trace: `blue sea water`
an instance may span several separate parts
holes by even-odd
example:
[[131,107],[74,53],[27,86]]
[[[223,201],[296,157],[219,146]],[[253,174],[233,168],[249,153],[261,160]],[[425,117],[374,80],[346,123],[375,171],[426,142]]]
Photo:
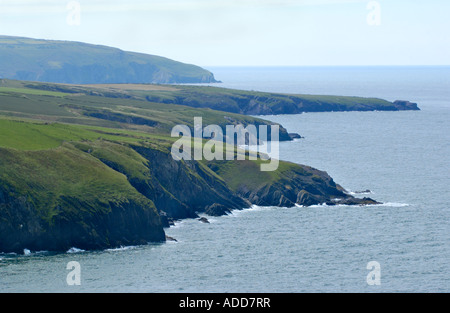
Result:
[[[229,68],[211,67],[222,87],[275,92],[379,97],[389,100],[410,100],[419,104],[421,111],[316,113],[296,115],[265,116],[264,118],[280,123],[290,131],[299,133],[305,138],[291,142],[283,142],[280,146],[280,159],[312,166],[328,172],[338,184],[351,191],[370,190],[369,196],[385,204],[375,206],[323,206],[286,208],[270,207],[254,207],[222,217],[209,218],[210,225],[191,219],[181,221],[165,232],[179,241],[85,253],[74,249],[65,254],[31,251],[21,255],[0,254],[0,292],[450,292],[450,286],[450,171],[450,67],[349,67]],[[66,278],[70,271],[66,266],[71,260],[80,263],[81,286],[68,286]],[[380,264],[380,285],[372,286],[367,283],[367,264],[373,260]]]

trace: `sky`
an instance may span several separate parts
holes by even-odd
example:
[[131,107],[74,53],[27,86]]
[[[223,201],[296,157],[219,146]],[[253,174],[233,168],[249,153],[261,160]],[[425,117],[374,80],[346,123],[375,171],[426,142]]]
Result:
[[361,0],[130,0],[126,1],[112,0],[0,0],[0,35],[19,36],[46,39],[78,41],[115,47],[125,50],[163,56],[183,62],[205,66],[313,66],[384,65],[450,65],[450,0],[381,0],[377,1]]

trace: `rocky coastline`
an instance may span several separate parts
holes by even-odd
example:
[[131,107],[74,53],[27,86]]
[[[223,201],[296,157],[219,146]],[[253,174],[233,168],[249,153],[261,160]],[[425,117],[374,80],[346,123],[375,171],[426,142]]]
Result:
[[[221,216],[236,210],[248,209],[253,205],[290,207],[323,204],[365,205],[379,203],[369,198],[358,199],[348,194],[326,173],[310,167],[281,161],[280,168],[274,173],[261,172],[257,163],[253,161],[174,161],[168,149],[99,141],[79,146],[68,144],[59,149],[61,153],[80,154],[90,162],[101,162],[101,169],[124,177],[117,186],[107,181],[100,187],[107,192],[101,197],[90,199],[73,186],[57,195],[45,195],[45,201],[40,201],[40,193],[35,189],[49,190],[46,184],[39,185],[36,172],[32,169],[26,174],[27,185],[34,185],[34,193],[3,176],[0,180],[0,251],[21,253],[26,249],[33,251],[66,251],[73,247],[84,250],[94,250],[166,241],[164,229],[173,225],[174,221],[187,218],[198,218],[201,213],[211,216]],[[22,155],[31,153],[0,149],[1,158],[0,167],[5,170],[13,162],[20,162]],[[42,151],[30,155],[44,164],[53,152],[48,150],[42,158]],[[113,195],[108,193],[108,188],[130,190],[124,195]],[[47,177],[39,177],[39,181],[51,179],[50,172]],[[65,169],[55,168],[56,173]],[[73,166],[85,167],[84,163]],[[92,185],[100,183],[93,180]],[[207,222],[206,218],[199,221]]]

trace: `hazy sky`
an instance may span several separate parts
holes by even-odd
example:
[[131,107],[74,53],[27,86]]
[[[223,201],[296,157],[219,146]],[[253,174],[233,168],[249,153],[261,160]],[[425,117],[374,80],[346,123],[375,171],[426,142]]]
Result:
[[180,61],[204,66],[225,65],[411,65],[450,65],[450,0],[383,0],[375,1],[353,0],[151,0],[81,0],[77,1],[55,0],[0,0],[0,34],[48,39],[69,40],[114,46],[126,50],[165,56]]

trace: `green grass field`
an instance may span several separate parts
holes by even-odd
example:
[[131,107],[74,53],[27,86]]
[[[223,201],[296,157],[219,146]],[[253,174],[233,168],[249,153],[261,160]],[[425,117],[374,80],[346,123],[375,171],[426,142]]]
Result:
[[[46,121],[95,126],[119,128],[154,133],[168,134],[175,125],[186,125],[193,127],[194,117],[202,117],[205,125],[225,125],[230,123],[230,119],[245,124],[271,124],[270,122],[254,117],[203,108],[198,108],[170,103],[152,102],[139,95],[140,91],[133,90],[128,93],[122,89],[114,91],[109,88],[103,87],[98,89],[90,87],[41,83],[36,83],[2,80],[0,84],[0,115]],[[152,85],[143,85],[143,88],[147,88]]]

